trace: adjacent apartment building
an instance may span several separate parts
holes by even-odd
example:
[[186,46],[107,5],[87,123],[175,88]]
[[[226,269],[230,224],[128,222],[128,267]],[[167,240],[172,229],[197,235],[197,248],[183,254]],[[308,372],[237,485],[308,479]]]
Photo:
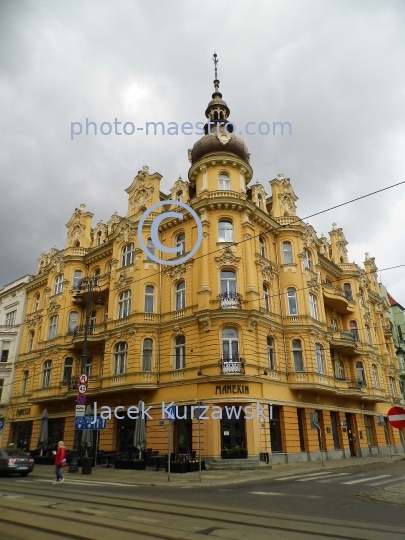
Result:
[[[31,450],[36,447],[43,410],[49,412],[50,447],[63,438],[68,449],[72,449],[78,375],[82,370],[90,377],[85,403],[115,410],[99,437],[99,450],[131,452],[136,421],[128,416],[128,409],[143,401],[150,417],[146,418],[147,448],[167,453],[167,425],[161,406],[172,402],[178,407],[170,446],[181,454],[197,450],[197,422],[190,410],[200,400],[209,408],[201,425],[202,454],[207,459],[226,460],[233,455],[258,461],[260,456],[274,463],[320,458],[320,444],[329,459],[388,452],[388,444],[402,452],[399,432],[377,422],[401,396],[396,376],[398,367],[388,316],[389,305],[380,294],[375,259],[366,254],[363,267],[349,261],[345,234],[335,223],[327,236],[320,236],[297,216],[297,197],[289,179],[280,173],[265,186],[255,181],[249,152],[242,139],[222,129],[230,111],[217,87],[206,110],[205,134],[188,153],[190,164],[187,180],[177,179],[168,194],[161,191],[161,175],[143,166],[127,189],[128,207],[125,217],[114,213],[108,221],[92,225],[92,214],[81,204],[68,221],[65,247],[41,254],[35,276],[28,284],[28,305],[13,395],[17,414],[5,427],[5,438]],[[202,225],[202,243],[197,253],[181,264],[169,264],[191,252],[197,240],[198,226],[188,211],[174,203],[160,206],[150,213],[141,233],[148,254],[138,245],[139,220],[153,204],[169,200],[184,202],[198,214]],[[162,213],[175,210],[185,218],[165,217],[159,226],[159,238],[164,247],[181,247],[177,255],[161,251],[152,243],[151,225]],[[311,425],[312,412],[319,412],[320,432]],[[87,345],[83,365],[81,357],[86,336]],[[156,263],[148,253],[164,260]]]

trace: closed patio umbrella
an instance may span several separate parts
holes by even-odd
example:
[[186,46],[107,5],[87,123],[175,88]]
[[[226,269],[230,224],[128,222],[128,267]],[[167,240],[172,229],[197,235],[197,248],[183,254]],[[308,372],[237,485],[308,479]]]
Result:
[[41,455],[42,455],[44,447],[47,445],[48,441],[48,417],[49,417],[47,409],[44,409],[42,414],[41,417],[41,422],[38,440],[37,446],[38,447],[36,448],[41,450]]
[[[87,455],[88,448],[94,447],[93,446],[93,431],[89,429],[85,430],[83,430],[82,437],[82,445],[85,449],[85,455]],[[90,405],[88,405],[86,409],[85,414],[87,416],[91,416],[93,413]]]
[[[141,459],[142,451],[146,446],[147,442],[146,441],[146,424],[145,420],[140,413],[136,423],[134,435],[134,445],[139,451],[139,459]],[[138,404],[138,410],[142,412],[142,400]]]

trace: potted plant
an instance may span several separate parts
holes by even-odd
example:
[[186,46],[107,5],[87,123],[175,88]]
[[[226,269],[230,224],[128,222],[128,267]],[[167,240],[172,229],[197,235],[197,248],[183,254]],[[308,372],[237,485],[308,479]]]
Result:
[[[186,463],[187,467],[187,472],[198,472],[199,470],[199,462],[198,460],[194,460]],[[205,470],[205,461],[203,460],[201,460],[201,470]]]
[[221,452],[221,458],[224,459],[243,459],[247,458],[247,451],[245,448],[237,447],[234,447],[230,448],[224,448]]

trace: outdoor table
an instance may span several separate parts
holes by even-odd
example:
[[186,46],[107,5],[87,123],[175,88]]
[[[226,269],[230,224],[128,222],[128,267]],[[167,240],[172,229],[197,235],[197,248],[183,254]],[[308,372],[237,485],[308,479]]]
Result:
[[[152,463],[152,470],[154,470],[159,471],[159,467],[164,465],[166,457],[162,455],[158,455],[156,456],[152,456],[151,455],[150,460]],[[156,464],[156,469],[154,469],[154,465]]]

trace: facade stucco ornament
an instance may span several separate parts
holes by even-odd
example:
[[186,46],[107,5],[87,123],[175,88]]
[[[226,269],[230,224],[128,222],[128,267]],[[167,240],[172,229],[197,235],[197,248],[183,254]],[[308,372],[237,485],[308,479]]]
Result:
[[220,127],[220,131],[217,137],[221,144],[225,146],[231,139],[231,135],[224,130],[224,126],[222,124]]
[[80,223],[80,218],[76,218],[76,219],[73,225],[68,233],[68,238],[70,242],[74,242],[78,241],[82,238],[84,234],[85,228],[84,224]]
[[314,277],[307,281],[307,283],[308,289],[312,292],[316,293],[318,291],[319,285],[318,281],[316,277]]
[[181,175],[175,183],[170,191],[172,200],[177,200],[177,194],[182,191],[182,196],[181,200],[183,201],[187,201],[188,197],[189,189],[189,183],[182,180]]
[[249,331],[253,331],[258,323],[258,319],[257,318],[252,316],[248,318],[248,329]]
[[[295,201],[298,199],[294,193],[291,186],[288,178],[284,178],[281,183],[283,187],[283,192],[278,194],[280,206],[284,211],[285,216],[296,216],[296,208]],[[278,179],[280,179],[280,175],[278,175]]]
[[277,265],[269,261],[262,259],[256,260],[256,264],[261,272],[263,280],[268,282],[276,278],[278,274],[278,270]]
[[57,255],[59,256],[55,256],[52,261],[52,270],[57,273],[60,274],[65,266],[65,263],[61,255]]
[[203,316],[199,317],[198,318],[199,323],[203,325],[203,329],[207,332],[211,330],[211,320],[208,314]]
[[122,218],[115,212],[111,217],[107,224],[107,234],[110,235],[114,231],[117,224],[121,222]]
[[347,262],[347,249],[344,241],[340,241],[336,244],[338,255],[344,258],[342,259],[345,259],[345,262]]
[[125,271],[121,271],[118,276],[118,280],[115,284],[116,288],[118,288],[118,289],[126,287],[130,283],[131,279],[130,277],[129,279]]
[[[138,187],[134,192],[129,202],[130,202],[131,209],[135,212],[152,200],[152,195],[154,190],[153,186],[146,187],[143,177],[139,183]],[[140,174],[137,175],[140,176]]]
[[174,282],[178,280],[185,279],[187,270],[189,265],[182,263],[183,264],[175,265],[165,266],[163,270],[165,272],[167,279],[171,279],[173,283]]
[[239,266],[239,262],[241,259],[240,257],[236,257],[232,252],[232,250],[228,247],[226,247],[223,253],[220,257],[215,257],[215,259],[217,263],[217,268],[220,268],[226,266],[232,266],[238,268]]
[[176,326],[172,329],[174,330],[173,335],[174,336],[184,335],[183,334],[183,330],[180,326]]
[[26,318],[25,321],[24,321],[28,328],[30,329],[35,327],[37,323],[40,323],[42,319],[42,315],[38,314],[34,314],[31,316]]
[[48,314],[53,314],[58,312],[61,306],[57,304],[56,300],[51,300],[50,303],[49,307],[47,309]]
[[315,245],[315,241],[313,231],[308,226],[305,231],[303,237],[303,242],[305,247],[310,248],[314,247]]
[[315,344],[315,342],[322,342],[323,340],[323,335],[318,332],[313,330],[309,332],[310,336],[310,339],[312,344]]
[[118,239],[124,242],[129,242],[130,237],[136,235],[136,228],[128,223],[127,223],[122,226],[121,230],[118,235]]
[[37,274],[40,274],[45,272],[45,267],[48,265],[49,261],[49,256],[45,250],[41,255],[38,260],[38,267]]

